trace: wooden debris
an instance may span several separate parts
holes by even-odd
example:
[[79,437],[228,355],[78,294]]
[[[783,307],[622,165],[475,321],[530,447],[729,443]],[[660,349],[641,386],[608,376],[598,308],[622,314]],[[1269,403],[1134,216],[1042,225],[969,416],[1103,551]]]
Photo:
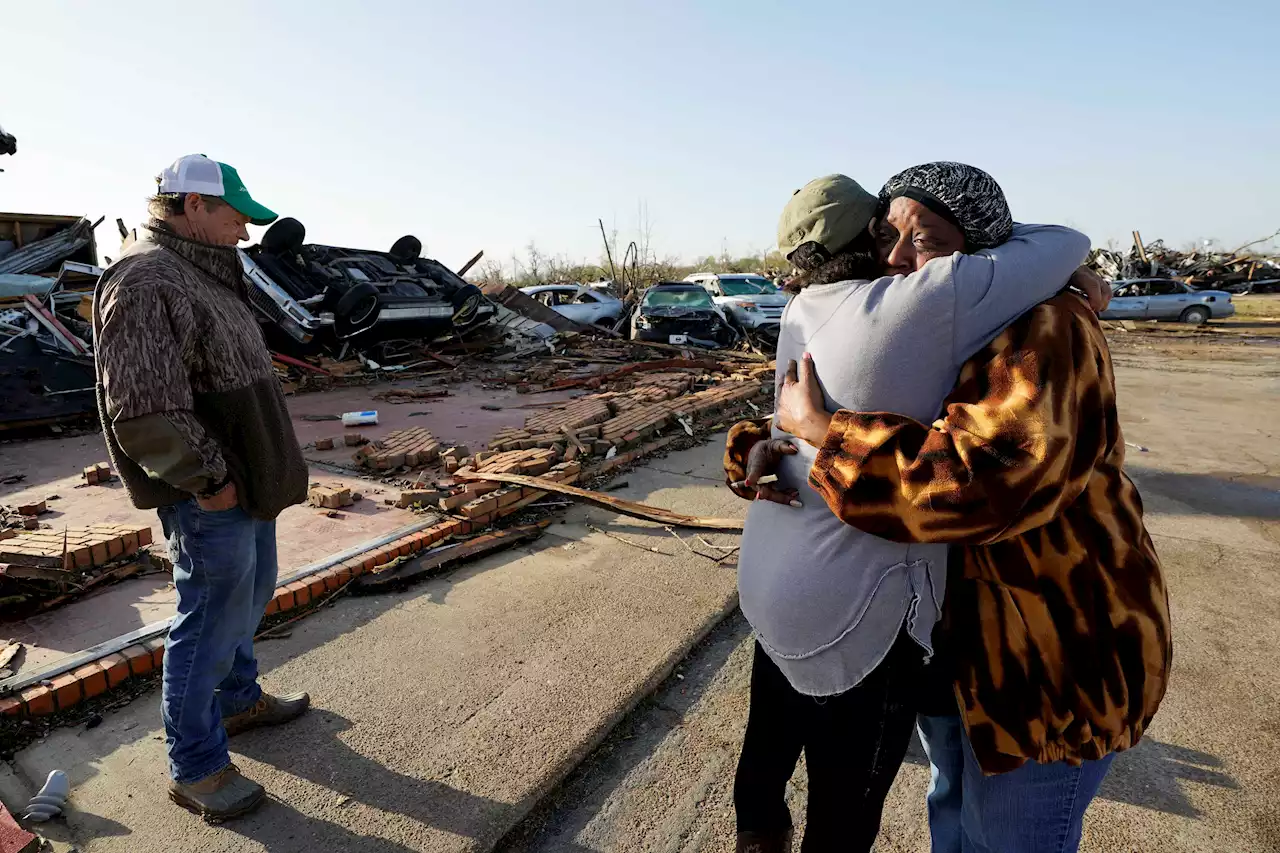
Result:
[[628,501],[608,495],[583,489],[551,480],[512,474],[502,474],[483,471],[466,473],[459,471],[454,476],[460,479],[488,480],[525,486],[544,491],[573,496],[594,505],[626,515],[673,526],[720,530],[742,530],[744,522],[738,519],[686,516],[660,508]]
[[20,642],[10,640],[0,651],[0,670],[8,669],[10,664],[16,656],[25,646]]

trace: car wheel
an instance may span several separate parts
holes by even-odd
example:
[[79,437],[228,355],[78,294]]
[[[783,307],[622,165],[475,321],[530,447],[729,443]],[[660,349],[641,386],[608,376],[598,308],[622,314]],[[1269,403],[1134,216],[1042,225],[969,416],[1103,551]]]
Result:
[[412,235],[406,235],[394,241],[389,253],[397,262],[404,263],[420,257],[422,250],[422,244],[420,240]]
[[339,298],[334,309],[335,316],[348,328],[357,329],[372,323],[379,310],[378,291],[372,284],[362,283],[351,287]]
[[301,222],[291,217],[286,217],[278,220],[271,225],[264,234],[260,243],[263,250],[273,255],[292,254],[299,251],[305,240],[305,228]]
[[1200,325],[1205,323],[1210,319],[1211,314],[1208,308],[1203,306],[1191,306],[1184,310],[1179,318],[1181,322],[1196,325]]
[[454,311],[452,318],[453,324],[458,327],[464,327],[475,321],[480,308],[484,300],[483,292],[475,285],[468,284],[457,289],[450,295],[450,301]]

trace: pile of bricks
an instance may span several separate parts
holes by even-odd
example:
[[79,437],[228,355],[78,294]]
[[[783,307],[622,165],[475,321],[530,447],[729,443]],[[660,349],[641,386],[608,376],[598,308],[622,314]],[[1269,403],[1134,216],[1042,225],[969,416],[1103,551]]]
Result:
[[637,383],[630,393],[636,395],[638,399],[648,402],[654,402],[675,397],[688,392],[694,387],[695,377],[687,373],[657,373],[644,375]]
[[[489,443],[490,451],[508,452],[518,450],[526,450],[535,448],[550,449],[563,444],[566,440],[565,434],[559,431],[540,434],[535,434],[529,431],[515,428],[504,428],[492,437]],[[591,427],[574,428],[574,432],[580,435],[590,431]]]
[[337,509],[350,506],[354,503],[354,497],[351,489],[337,485],[326,486],[318,483],[311,485],[308,494],[308,503],[316,507],[330,509]]
[[676,400],[672,412],[683,415],[691,414],[706,415],[719,411],[734,404],[747,401],[763,394],[768,386],[758,381],[745,381],[743,382],[727,382]]
[[[474,481],[468,484],[464,494],[475,496],[457,507],[457,513],[469,520],[474,528],[488,524],[497,518],[510,514],[545,496],[546,492],[532,487],[509,485],[494,482]],[[535,474],[524,471],[509,472],[541,477],[558,482],[569,483],[576,481],[582,470],[578,462],[565,462],[551,465]]]
[[420,428],[393,431],[384,440],[371,442],[359,450],[353,457],[358,464],[378,470],[389,470],[406,466],[417,467],[434,462],[440,455],[441,445],[427,430]]
[[85,482],[90,485],[94,485],[111,481],[113,473],[108,463],[104,462],[100,462],[90,466],[85,467],[82,472]]
[[537,476],[549,470],[556,463],[556,455],[553,449],[531,448],[531,449],[500,452],[482,452],[472,458],[479,472],[520,474],[528,476]]
[[70,527],[63,530],[43,530],[23,533],[0,542],[0,563],[6,564],[5,569],[19,576],[21,567],[68,571],[84,570],[105,565],[123,557],[135,556],[140,549],[152,543],[151,527],[128,525],[95,524],[87,527]]
[[599,452],[615,445],[630,447],[653,435],[655,431],[667,425],[673,414],[673,403],[669,401],[656,403],[630,408],[601,426],[600,439],[595,449]]
[[458,445],[450,448],[440,453],[440,459],[444,464],[446,473],[451,474],[468,463],[471,455],[470,449],[463,445]]
[[600,423],[612,417],[614,413],[609,406],[604,395],[594,395],[572,401],[562,408],[549,409],[537,413],[526,419],[523,432],[533,435],[552,434],[559,433],[563,426],[572,430]]

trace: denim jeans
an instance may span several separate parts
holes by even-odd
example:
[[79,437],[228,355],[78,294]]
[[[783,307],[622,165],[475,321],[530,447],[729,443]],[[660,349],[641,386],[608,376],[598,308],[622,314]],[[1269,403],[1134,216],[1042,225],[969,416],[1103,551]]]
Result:
[[959,716],[919,716],[917,726],[931,765],[932,778],[927,797],[933,853],[1075,853],[1080,843],[1083,817],[1111,764],[1114,754],[1074,767],[1062,762],[1043,764],[1030,762],[1011,772],[984,777]]
[[231,763],[221,719],[250,709],[261,697],[252,638],[275,588],[278,573],[274,521],[255,520],[239,508],[218,512],[203,511],[193,499],[158,510],[168,544],[177,595],[177,614],[168,633],[164,658],[162,705],[171,777],[180,783],[192,783],[219,771]]

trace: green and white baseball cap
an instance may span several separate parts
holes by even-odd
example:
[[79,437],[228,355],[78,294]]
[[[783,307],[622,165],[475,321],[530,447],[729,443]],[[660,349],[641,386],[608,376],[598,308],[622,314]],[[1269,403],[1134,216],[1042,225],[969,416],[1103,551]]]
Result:
[[277,214],[253,199],[249,194],[237,171],[232,167],[199,154],[190,154],[177,159],[160,174],[158,192],[162,194],[177,194],[196,193],[220,198],[237,211],[248,217],[251,223],[259,226],[268,225],[277,218]]
[[789,258],[798,246],[806,242],[820,243],[829,253],[834,254],[847,245],[862,231],[866,230],[877,209],[879,202],[877,196],[868,192],[852,179],[839,173],[812,180],[794,193],[785,207],[778,224],[777,241],[780,253]]

